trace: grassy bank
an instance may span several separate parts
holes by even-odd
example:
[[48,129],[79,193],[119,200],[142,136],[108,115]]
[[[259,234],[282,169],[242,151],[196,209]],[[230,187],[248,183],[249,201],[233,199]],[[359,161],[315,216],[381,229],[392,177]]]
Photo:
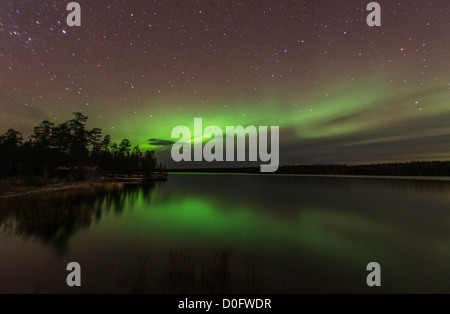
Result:
[[54,178],[48,179],[37,177],[25,178],[16,177],[12,178],[0,179],[0,198],[10,198],[40,193],[47,193],[69,191],[76,191],[80,190],[87,191],[93,191],[119,187],[120,183],[119,183],[88,181],[77,181],[58,179]]

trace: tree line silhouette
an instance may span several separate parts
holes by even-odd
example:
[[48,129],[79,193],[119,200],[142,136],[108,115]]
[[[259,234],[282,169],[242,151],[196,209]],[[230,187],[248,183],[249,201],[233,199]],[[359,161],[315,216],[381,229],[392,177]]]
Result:
[[[333,165],[287,165],[281,166],[274,174],[289,174],[312,175],[361,175],[384,176],[450,176],[450,162],[446,161],[415,161],[411,162],[405,162],[359,165],[341,165],[337,164]],[[208,168],[174,169],[167,171],[192,173],[192,172],[215,173],[241,173],[260,174],[260,167],[242,167],[240,168]]]
[[[88,130],[86,126],[88,117],[79,112],[75,112],[72,119],[58,125],[45,120],[36,126],[32,135],[25,142],[22,134],[14,129],[10,129],[0,136],[0,177],[28,175],[47,177],[53,177],[58,174],[57,170],[63,167],[69,170],[69,175],[85,175],[83,169],[90,167],[95,167],[103,173],[117,173],[128,174],[143,173],[147,174],[166,169],[160,164],[158,165],[154,152],[150,151],[142,152],[137,144],[134,148],[128,139],[123,139],[119,144],[113,143],[109,135],[102,135],[102,130],[98,128]],[[420,162],[413,162],[358,165],[287,165],[279,167],[277,174],[345,175],[422,176],[450,176],[450,162],[442,161]],[[248,167],[246,168],[213,168],[191,169],[175,169],[172,171],[187,172],[255,173],[260,173],[259,168]]]
[[51,177],[57,175],[57,169],[65,168],[71,171],[80,173],[89,167],[96,167],[104,173],[110,172],[127,174],[134,173],[151,173],[157,170],[158,166],[154,152],[150,151],[142,152],[137,145],[133,147],[128,139],[123,139],[119,144],[113,143],[109,135],[102,136],[102,130],[98,128],[88,130],[86,126],[88,117],[79,112],[75,112],[72,119],[58,125],[52,123],[48,121],[43,121],[35,127],[32,135],[25,142],[22,134],[14,129],[10,129],[0,136],[0,177],[24,175],[47,176]]
[[284,174],[306,174],[329,175],[362,175],[385,176],[450,176],[450,162],[440,161],[415,161],[411,162],[403,162],[378,164],[356,165],[300,165],[284,166],[280,167],[277,173]]

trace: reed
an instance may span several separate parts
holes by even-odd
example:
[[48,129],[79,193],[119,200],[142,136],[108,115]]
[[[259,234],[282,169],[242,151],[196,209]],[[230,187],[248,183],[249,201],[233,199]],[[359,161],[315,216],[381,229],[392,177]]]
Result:
[[160,281],[164,292],[174,294],[199,293],[206,293],[210,294],[227,293],[231,293],[231,277],[230,254],[230,249],[226,248],[219,250],[213,250],[205,256],[196,254],[196,250],[183,248],[181,249],[170,249],[168,265]]

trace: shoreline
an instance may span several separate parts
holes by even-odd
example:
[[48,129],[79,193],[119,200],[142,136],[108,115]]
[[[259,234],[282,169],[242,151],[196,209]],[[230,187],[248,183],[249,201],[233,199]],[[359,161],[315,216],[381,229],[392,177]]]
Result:
[[[106,188],[109,189],[122,187],[127,182],[107,181],[102,180],[92,181],[83,181],[70,183],[64,182],[50,183],[43,186],[36,186],[24,184],[17,184],[13,185],[9,184],[8,180],[17,180],[17,178],[9,178],[3,180],[2,185],[6,185],[10,187],[0,192],[0,200],[49,192],[58,192],[79,190],[80,191],[92,189]],[[211,172],[175,172],[168,172],[174,175],[201,175],[234,176],[253,176],[276,177],[332,178],[345,179],[367,179],[390,180],[434,181],[443,182],[450,182],[450,177],[444,176],[386,176],[364,175],[325,175],[303,174],[276,174],[254,173],[233,173]]]
[[179,175],[225,175],[229,176],[233,175],[244,176],[256,176],[279,177],[309,177],[332,178],[343,178],[366,179],[379,179],[402,180],[409,180],[432,181],[450,181],[450,177],[446,176],[394,176],[372,175],[333,175],[299,174],[278,174],[256,173],[240,173],[208,172],[177,172],[169,172],[170,174]]
[[57,192],[72,191],[79,190],[79,191],[96,189],[101,188],[114,188],[119,187],[124,185],[120,183],[105,181],[106,182],[96,181],[81,181],[83,182],[67,183],[57,183],[46,185],[41,187],[21,185],[15,187],[18,189],[27,189],[22,191],[16,191],[12,190],[3,192],[0,195],[0,199],[7,199],[49,192]]

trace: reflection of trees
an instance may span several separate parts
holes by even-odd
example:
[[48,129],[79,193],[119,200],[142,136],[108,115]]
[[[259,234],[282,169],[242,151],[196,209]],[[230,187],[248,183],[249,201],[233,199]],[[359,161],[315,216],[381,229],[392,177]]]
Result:
[[144,185],[125,185],[120,188],[108,189],[104,187],[96,187],[86,190],[81,190],[45,192],[39,194],[2,200],[0,204],[0,230],[3,234],[12,228],[17,235],[27,238],[35,238],[56,249],[58,255],[63,255],[66,251],[71,237],[81,230],[89,227],[93,221],[101,219],[103,214],[113,210],[115,214],[120,215],[127,209],[132,209],[137,200],[141,197],[145,200],[150,199],[154,187],[153,183]]
[[111,190],[101,199],[105,206],[104,210],[108,211],[113,210],[117,214],[122,214],[125,208],[132,209],[138,201],[142,199],[146,204],[150,204],[152,198],[152,194],[156,186],[161,186],[165,184],[165,182],[151,182],[141,185],[129,184],[125,184],[121,189]]

